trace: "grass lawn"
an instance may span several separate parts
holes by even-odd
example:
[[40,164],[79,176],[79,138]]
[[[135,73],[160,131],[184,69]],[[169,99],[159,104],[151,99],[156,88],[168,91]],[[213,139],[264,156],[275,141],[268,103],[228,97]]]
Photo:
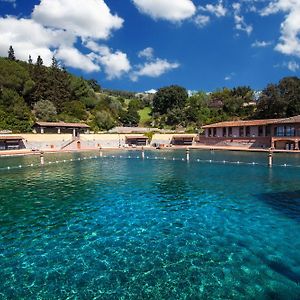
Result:
[[151,121],[151,109],[150,107],[146,107],[143,109],[138,111],[138,112],[140,116],[140,125],[142,126],[146,124],[147,122]]

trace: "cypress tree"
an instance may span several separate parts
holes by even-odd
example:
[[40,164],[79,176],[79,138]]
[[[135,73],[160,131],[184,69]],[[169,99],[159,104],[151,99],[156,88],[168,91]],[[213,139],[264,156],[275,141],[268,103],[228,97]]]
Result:
[[52,58],[52,63],[51,68],[54,69],[59,69],[59,64],[56,58],[55,57],[54,55]]
[[43,65],[43,61],[40,55],[38,55],[36,63],[37,66],[42,66]]
[[8,59],[11,60],[15,61],[16,59],[13,47],[10,45],[8,53]]
[[32,58],[30,54],[29,56],[28,62],[31,66],[33,63]]

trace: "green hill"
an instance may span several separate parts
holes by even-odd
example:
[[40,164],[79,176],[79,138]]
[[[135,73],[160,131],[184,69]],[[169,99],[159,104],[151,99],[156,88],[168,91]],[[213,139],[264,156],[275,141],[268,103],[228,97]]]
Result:
[[[81,77],[75,76],[60,68],[54,57],[53,62],[51,67],[45,67],[40,57],[35,64],[6,58],[0,58],[0,131],[5,130],[10,130],[14,132],[30,132],[35,120],[46,121],[87,122],[94,131],[107,130],[117,125],[121,126],[126,125],[137,126],[139,122],[139,114],[136,112],[142,107],[142,101],[135,99],[134,93],[125,91],[118,91],[101,89],[100,85],[94,80],[86,80]],[[134,100],[134,105],[129,104]]]

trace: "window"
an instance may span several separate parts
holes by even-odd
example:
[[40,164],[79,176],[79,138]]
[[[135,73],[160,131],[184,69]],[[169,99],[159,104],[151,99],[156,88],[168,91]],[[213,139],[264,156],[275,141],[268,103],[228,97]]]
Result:
[[250,135],[250,126],[246,126],[246,136],[249,137]]
[[295,136],[295,130],[294,126],[286,126],[285,129],[285,136]]
[[271,126],[267,125],[269,126],[266,126],[266,136],[271,136]]
[[223,127],[222,134],[224,138],[226,135],[226,127]]
[[211,137],[212,135],[212,131],[210,127],[208,130],[208,136]]
[[232,127],[228,127],[228,136],[230,136],[231,138],[232,134]]
[[244,136],[244,127],[239,127],[239,135],[240,137]]
[[258,136],[263,136],[263,126],[258,126]]
[[275,136],[276,136],[280,137],[285,135],[285,130],[284,126],[278,126],[280,127],[275,127]]
[[213,136],[216,137],[217,129],[215,128],[213,128]]

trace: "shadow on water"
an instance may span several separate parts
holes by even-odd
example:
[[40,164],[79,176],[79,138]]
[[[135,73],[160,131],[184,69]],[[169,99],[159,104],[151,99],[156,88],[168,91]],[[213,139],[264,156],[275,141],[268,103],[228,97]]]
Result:
[[[284,216],[289,218],[295,220],[300,223],[300,190],[289,192],[276,192],[262,193],[255,196],[262,201],[275,210]],[[242,247],[247,248],[251,253],[257,257],[273,271],[298,284],[300,284],[300,273],[295,271],[282,261],[279,259],[271,259],[262,254],[252,250],[250,245],[245,241],[242,240],[237,243]]]
[[277,192],[263,193],[256,195],[257,198],[273,208],[283,215],[294,220],[295,220],[300,223],[300,190],[295,190],[297,191],[288,192],[290,191],[282,192]]
[[278,260],[274,259],[271,259],[261,253],[258,252],[253,250],[247,241],[240,240],[236,243],[241,247],[245,248],[249,251],[256,257],[264,264],[268,266],[271,270],[292,281],[296,283],[296,284],[300,284],[300,274],[294,271],[286,264],[279,259]]

